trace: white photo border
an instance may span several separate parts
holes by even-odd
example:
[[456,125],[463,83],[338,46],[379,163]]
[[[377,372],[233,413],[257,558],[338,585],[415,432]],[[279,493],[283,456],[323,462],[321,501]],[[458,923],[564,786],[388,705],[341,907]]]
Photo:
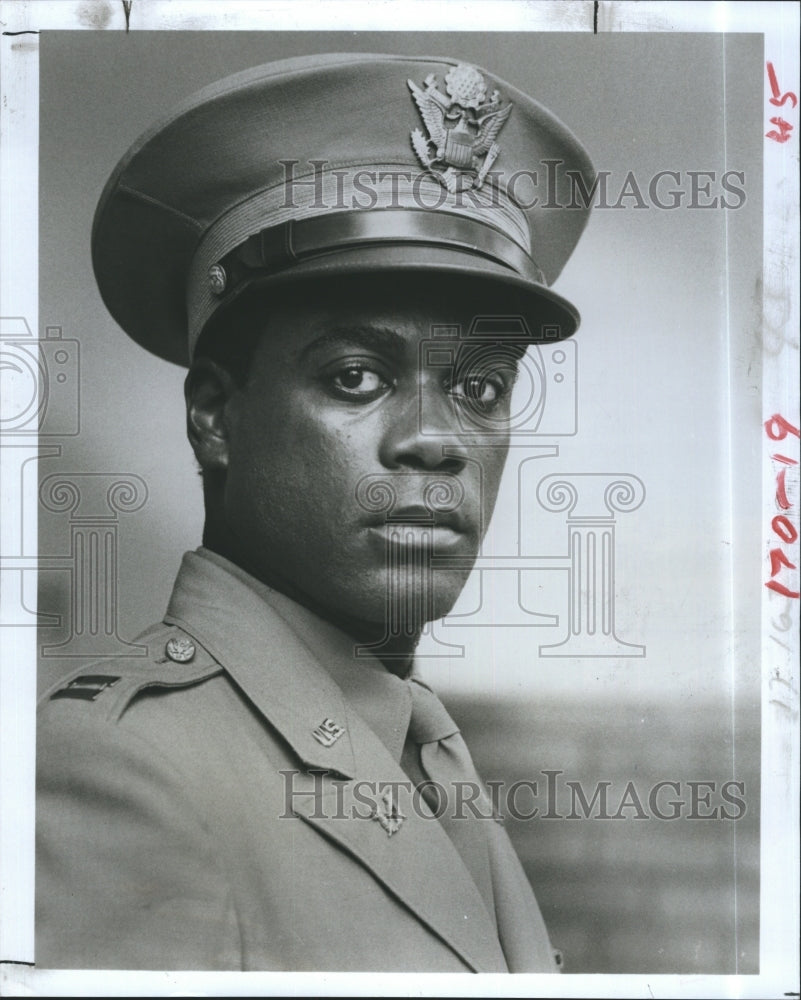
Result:
[[[798,990],[799,897],[798,601],[790,601],[791,628],[777,632],[778,599],[766,588],[762,608],[762,746],[760,972],[757,976],[595,976],[443,977],[358,974],[50,971],[33,967],[35,629],[0,627],[0,798],[4,820],[0,827],[0,990],[3,995],[262,995],[272,993],[331,995],[681,996],[782,997]],[[198,4],[189,0],[134,0],[134,4],[45,0],[0,3],[2,106],[0,110],[0,317],[21,316],[38,332],[38,30],[180,30],[387,29],[397,25],[399,13],[419,30],[453,29],[455,12],[460,30],[656,31],[763,32],[766,54],[784,91],[799,92],[799,7],[793,3],[530,2],[471,0],[465,3],[388,0],[366,3],[335,0]],[[763,349],[763,420],[779,415],[799,427],[798,110],[787,105],[777,110],[795,125],[791,140],[784,143],[766,141],[764,171],[764,304],[775,338],[771,351]],[[777,544],[770,525],[776,514],[776,469],[770,458],[777,445],[766,436],[762,468],[765,581],[769,580],[769,551]],[[36,480],[30,475],[24,495],[0,471],[0,514],[21,501],[28,514],[26,525],[28,552],[36,549]],[[730,441],[732,486],[757,470],[740,468],[736,439]],[[772,86],[767,74],[764,80],[766,133],[770,128]],[[790,435],[781,443],[784,453],[798,460],[798,439]],[[732,570],[732,600],[735,613],[740,599]],[[734,539],[732,564],[745,560]]]

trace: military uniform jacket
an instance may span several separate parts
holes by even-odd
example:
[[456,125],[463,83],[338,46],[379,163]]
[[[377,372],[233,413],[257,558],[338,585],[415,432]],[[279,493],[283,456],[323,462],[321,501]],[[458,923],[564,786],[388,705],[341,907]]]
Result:
[[148,655],[117,658],[77,670],[43,695],[38,723],[37,871],[36,962],[41,967],[249,970],[558,971],[537,903],[502,825],[479,819],[487,865],[476,880],[439,821],[406,808],[402,824],[391,835],[363,803],[354,801],[355,788],[408,779],[399,762],[409,715],[407,684],[373,661],[331,671],[351,640],[281,595],[270,601],[239,571],[201,550],[185,555],[165,620],[139,637]]

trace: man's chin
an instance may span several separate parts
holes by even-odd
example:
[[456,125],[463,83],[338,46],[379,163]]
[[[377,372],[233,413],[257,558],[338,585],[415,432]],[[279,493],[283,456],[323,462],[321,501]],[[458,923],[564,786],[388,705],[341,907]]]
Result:
[[431,603],[431,609],[430,620],[436,620],[444,617],[451,612],[462,592],[467,580],[467,574],[459,570],[446,570],[436,572],[436,584],[433,590],[433,599]]
[[362,595],[362,599],[353,601],[346,613],[363,622],[369,622],[374,630],[386,633],[411,635],[422,632],[429,622],[444,617],[452,610],[466,583],[467,574],[462,570],[429,571],[423,579],[417,574],[399,569],[383,574],[383,586],[378,586],[368,595]]

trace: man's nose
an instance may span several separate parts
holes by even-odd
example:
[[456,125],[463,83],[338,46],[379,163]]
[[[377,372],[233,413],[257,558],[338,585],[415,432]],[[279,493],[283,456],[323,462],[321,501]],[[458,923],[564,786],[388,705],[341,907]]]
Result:
[[418,392],[405,399],[392,416],[392,421],[383,437],[380,458],[386,468],[437,471],[455,474],[463,470],[467,461],[467,452],[464,437],[453,402],[439,385],[419,385]]

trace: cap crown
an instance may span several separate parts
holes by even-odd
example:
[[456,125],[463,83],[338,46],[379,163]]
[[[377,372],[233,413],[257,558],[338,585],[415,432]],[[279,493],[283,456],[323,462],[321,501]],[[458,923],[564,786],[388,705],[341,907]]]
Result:
[[[587,154],[569,130],[541,105],[490,73],[450,59],[332,53],[271,63],[228,77],[199,92],[133,144],[112,175],[98,204],[92,236],[93,263],[100,291],[112,315],[135,340],[167,359],[185,364],[204,325],[217,309],[249,284],[330,272],[396,268],[461,271],[527,286],[553,303],[564,302],[546,291],[568,259],[587,220],[588,209],[546,207],[545,172],[551,169],[550,205],[570,203],[570,171],[579,172],[588,187],[594,176]],[[242,273],[226,287],[228,267],[209,275],[227,257]],[[577,326],[577,314],[567,309],[565,334]],[[252,238],[264,233],[255,256]]]

